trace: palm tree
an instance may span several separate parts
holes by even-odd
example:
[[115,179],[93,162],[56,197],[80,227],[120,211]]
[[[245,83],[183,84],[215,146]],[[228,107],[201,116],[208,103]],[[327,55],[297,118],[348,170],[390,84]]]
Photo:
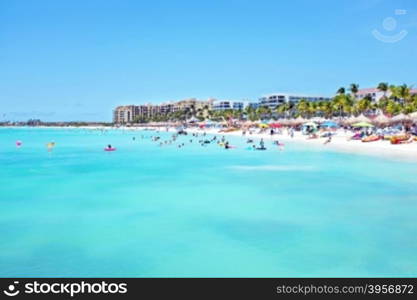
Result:
[[386,109],[389,101],[388,98],[381,98],[378,103],[377,105],[378,109],[379,109],[383,112],[386,113]]
[[332,104],[334,108],[334,110],[338,111],[340,117],[344,115],[345,110],[347,102],[346,99],[347,96],[343,94],[339,94],[334,97],[332,101]]
[[261,118],[265,118],[266,116],[270,116],[271,112],[271,109],[269,107],[265,106],[261,106],[257,108],[256,112],[259,116]]
[[277,106],[276,111],[280,114],[284,114],[286,116],[290,109],[290,104],[286,102],[287,103],[280,104],[282,105]]
[[404,84],[399,86],[391,85],[389,88],[392,94],[390,98],[395,101],[402,103],[407,103],[411,100],[410,89],[406,84]]
[[321,111],[321,115],[327,118],[329,118],[332,114],[333,110],[332,109],[332,103],[329,101],[319,101],[317,105],[317,109],[320,113]]
[[344,87],[340,87],[337,91],[337,94],[345,94],[346,90]]
[[309,102],[309,107],[308,114],[309,112],[309,117],[314,116],[318,111],[318,106],[317,102]]
[[309,103],[306,99],[302,99],[298,102],[297,107],[297,112],[303,116],[308,116],[310,113],[310,101]]
[[398,103],[392,100],[389,100],[386,107],[386,112],[390,115],[394,115],[398,113],[400,111],[401,107]]
[[372,100],[366,97],[358,101],[355,106],[356,106],[356,109],[357,113],[363,113],[371,109],[372,107]]
[[352,94],[353,94],[355,99],[356,99],[356,95],[359,90],[359,84],[352,83],[350,86],[350,90]]
[[246,116],[249,120],[249,116],[250,116],[251,114],[252,116],[255,111],[255,108],[254,110],[253,106],[249,105],[245,107],[243,112],[244,116],[245,114]]
[[382,97],[386,98],[386,92],[388,91],[389,87],[388,83],[382,82],[380,84],[379,82],[377,89],[383,92],[384,92],[384,96]]
[[415,94],[411,96],[410,104],[412,107],[413,112],[416,111],[417,111],[417,94]]
[[398,95],[403,102],[408,103],[410,99],[410,87],[407,86],[407,84],[404,84],[397,87]]

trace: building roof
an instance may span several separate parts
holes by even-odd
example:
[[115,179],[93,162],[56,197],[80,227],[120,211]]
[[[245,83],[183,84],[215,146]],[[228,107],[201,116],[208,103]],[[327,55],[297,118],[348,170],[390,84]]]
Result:
[[298,93],[287,93],[280,92],[282,93],[272,93],[260,96],[263,97],[278,96],[282,96],[291,97],[289,96],[298,97],[303,97],[324,98],[331,98],[331,96],[319,95],[309,95]]
[[375,88],[365,88],[363,89],[359,89],[357,93],[358,94],[369,94],[373,93],[382,92],[379,89]]
[[[364,94],[368,94],[382,92],[382,91],[377,88],[365,88],[363,89],[359,89],[357,93],[359,95]],[[410,94],[417,94],[417,89],[410,89]]]

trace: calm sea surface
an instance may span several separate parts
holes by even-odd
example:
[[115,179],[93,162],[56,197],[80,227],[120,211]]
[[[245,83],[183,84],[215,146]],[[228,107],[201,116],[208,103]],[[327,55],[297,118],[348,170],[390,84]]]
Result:
[[[237,138],[229,139],[236,149],[226,150],[213,143],[203,147],[189,137],[180,137],[177,142],[186,143],[180,150],[175,145],[160,147],[149,138],[156,132],[95,131],[79,129],[0,129],[0,277],[46,276],[101,277],[155,277],[214,276],[218,277],[385,276],[417,276],[417,164],[311,149],[303,145],[287,144],[283,152],[267,140],[268,151],[247,151],[245,141]],[[53,140],[57,144],[52,152],[48,152],[45,145]],[[108,143],[118,148],[115,152],[102,151]],[[16,147],[15,140],[22,140],[23,146]],[[161,133],[163,141],[171,134]]]

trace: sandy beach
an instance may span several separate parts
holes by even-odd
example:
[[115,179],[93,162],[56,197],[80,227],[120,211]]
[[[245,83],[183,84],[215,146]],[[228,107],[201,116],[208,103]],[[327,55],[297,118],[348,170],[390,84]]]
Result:
[[284,143],[303,143],[307,148],[311,146],[320,148],[354,154],[378,156],[398,160],[403,160],[417,162],[417,142],[407,144],[393,145],[388,141],[383,140],[374,142],[365,143],[359,140],[348,140],[352,133],[341,130],[336,131],[336,135],[333,136],[331,142],[325,145],[326,138],[309,139],[300,132],[295,132],[293,138],[290,137],[284,129],[282,134],[275,134],[272,136],[267,132],[258,134],[256,129],[254,133],[243,136],[241,130],[227,133],[219,133],[219,129],[207,129],[203,130],[194,128],[186,130],[190,132],[197,132],[201,133],[205,131],[206,133],[230,136],[239,136],[243,138],[253,138],[258,139],[262,138],[266,141],[271,140],[278,140]]

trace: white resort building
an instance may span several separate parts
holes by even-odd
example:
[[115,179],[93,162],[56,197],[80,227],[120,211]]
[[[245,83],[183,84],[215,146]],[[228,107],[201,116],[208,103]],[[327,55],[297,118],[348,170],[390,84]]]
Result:
[[263,96],[259,99],[259,104],[260,106],[269,107],[270,109],[274,109],[278,106],[285,103],[292,103],[297,104],[300,100],[304,99],[311,102],[326,101],[330,101],[332,97],[318,96],[313,96],[296,94],[280,93],[273,93],[275,94],[271,94]]
[[[364,99],[365,97],[369,97],[372,101],[373,102],[378,103],[382,97],[383,98],[385,96],[389,98],[392,94],[392,93],[389,89],[385,92],[384,92],[376,88],[367,88],[363,89],[360,89],[356,94],[357,99]],[[411,89],[409,94],[417,94],[417,89]]]
[[243,110],[244,108],[244,102],[238,101],[220,100],[218,101],[214,101],[212,107],[212,108],[214,111],[233,110]]

